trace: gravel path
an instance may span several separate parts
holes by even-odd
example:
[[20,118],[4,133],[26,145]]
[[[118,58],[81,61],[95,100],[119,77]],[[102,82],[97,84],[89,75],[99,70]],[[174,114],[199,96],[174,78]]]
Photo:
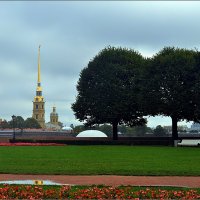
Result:
[[113,186],[123,185],[142,186],[174,186],[189,187],[200,188],[200,177],[196,177],[172,176],[121,176],[109,175],[87,176],[82,176],[76,175],[78,176],[66,175],[27,175],[7,174],[0,174],[0,181],[22,180],[47,180],[62,184],[83,185],[101,184]]

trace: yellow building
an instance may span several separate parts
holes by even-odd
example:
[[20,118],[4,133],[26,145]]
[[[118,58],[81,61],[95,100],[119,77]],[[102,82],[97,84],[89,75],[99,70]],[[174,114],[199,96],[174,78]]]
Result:
[[47,129],[55,131],[60,131],[61,129],[60,124],[59,126],[58,115],[56,111],[56,107],[54,106],[53,105],[53,110],[50,114],[50,122],[49,122],[45,124],[46,128]]
[[56,108],[57,107],[53,106],[53,112],[51,112],[50,117],[50,123],[54,125],[58,125],[58,114],[56,112]]
[[38,56],[38,79],[37,83],[36,96],[34,97],[33,106],[33,112],[32,117],[38,121],[42,128],[45,128],[45,104],[44,97],[42,95],[41,79],[40,66],[40,47],[39,45]]

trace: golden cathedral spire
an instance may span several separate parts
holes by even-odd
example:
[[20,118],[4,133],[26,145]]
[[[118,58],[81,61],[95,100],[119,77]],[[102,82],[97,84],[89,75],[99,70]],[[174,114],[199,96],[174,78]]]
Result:
[[36,119],[38,121],[42,128],[45,128],[45,104],[44,97],[42,95],[41,79],[40,64],[40,49],[41,45],[39,45],[38,54],[38,79],[37,84],[36,95],[33,102],[33,113],[32,117]]
[[38,52],[38,76],[37,85],[36,96],[42,96],[42,90],[41,83],[41,79],[40,64],[40,49],[41,45],[39,45]]
[[38,83],[42,82],[41,81],[40,68],[40,49],[41,45],[39,45],[38,54]]

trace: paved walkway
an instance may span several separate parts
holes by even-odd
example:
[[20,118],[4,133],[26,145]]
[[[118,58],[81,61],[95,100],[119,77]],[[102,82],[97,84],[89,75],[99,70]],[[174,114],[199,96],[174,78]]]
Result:
[[0,174],[0,181],[23,180],[49,180],[58,183],[62,184],[83,185],[101,184],[113,186],[123,185],[142,186],[171,186],[192,187],[200,188],[200,177],[196,177],[164,176],[121,176],[109,175],[87,176],[82,176],[60,175],[26,175],[6,174]]

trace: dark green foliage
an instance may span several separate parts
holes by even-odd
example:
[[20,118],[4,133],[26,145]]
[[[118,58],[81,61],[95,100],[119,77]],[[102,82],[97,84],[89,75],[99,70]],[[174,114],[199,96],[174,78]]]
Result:
[[107,124],[102,124],[104,125],[101,125],[94,128],[96,129],[103,132],[104,133],[109,137],[112,137],[112,126]]
[[[136,126],[132,127],[124,125],[119,125],[118,128],[118,130],[122,135],[127,136],[143,136],[147,133],[153,133],[153,130],[145,125],[141,126]],[[109,124],[105,124],[101,125],[94,126],[91,128],[87,127],[83,125],[79,125],[74,127],[73,131],[77,134],[82,131],[90,129],[102,131],[104,133],[109,137],[112,137],[112,126]]]
[[195,77],[196,60],[195,59],[195,52],[191,50],[181,49],[172,47],[167,47],[163,49],[151,59],[147,59],[146,69],[143,73],[143,92],[141,93],[141,97],[143,105],[145,112],[149,115],[159,115],[170,116],[172,119],[172,134],[175,140],[178,138],[177,126],[177,122],[184,119],[189,120],[194,120],[194,109],[193,104],[191,100],[193,98],[194,92],[192,89]]
[[25,127],[28,128],[41,128],[41,127],[37,120],[33,118],[27,118],[25,121]]
[[102,50],[94,59],[90,61],[87,67],[82,70],[78,83],[77,87],[78,95],[75,103],[71,106],[75,114],[76,118],[90,126],[91,125],[98,124],[109,123],[113,125],[113,139],[117,139],[117,126],[120,124],[126,124],[133,125],[144,124],[146,121],[142,118],[142,114],[139,110],[139,107],[137,101],[138,84],[136,84],[138,77],[139,73],[139,69],[143,66],[144,62],[143,58],[138,52],[131,50],[119,48],[109,47]]
[[126,127],[126,134],[124,135],[129,136],[144,136],[148,133],[152,133],[153,132],[151,128],[146,126],[147,125],[143,125],[143,126],[128,127]]
[[127,126],[123,125],[120,125],[118,128],[119,132],[123,134],[126,134],[127,130]]
[[74,129],[74,125],[72,124],[70,124],[70,126],[73,130]]
[[155,136],[162,136],[166,135],[166,130],[160,125],[158,125],[154,130],[153,132]]
[[21,129],[22,131],[24,127],[25,128],[24,120],[21,116],[17,116],[15,120],[15,127]]
[[190,94],[192,93],[190,103],[190,109],[193,115],[193,119],[192,120],[196,122],[200,122],[200,52],[198,51],[195,52],[195,57],[196,65],[194,69],[193,70],[191,79],[189,80],[191,85]]
[[11,128],[12,126],[10,123],[5,120],[1,122],[0,127],[2,129]]
[[10,121],[7,122],[5,119],[1,124],[1,128],[3,129],[8,128],[13,128],[13,124],[15,129],[16,128],[23,130],[25,128],[41,128],[41,127],[37,120],[33,118],[28,118],[25,120],[22,118],[24,117],[18,116],[17,115],[14,121],[14,125],[13,122],[12,118]]
[[85,130],[87,130],[87,128],[83,125],[77,125],[79,126],[75,126],[73,129],[74,133],[77,134]]
[[4,129],[9,128],[13,128],[13,124],[15,128],[23,129],[24,127],[24,119],[20,116],[16,116],[14,121],[14,125],[13,122],[12,118],[10,121],[7,122],[5,119],[1,124],[1,128]]
[[197,135],[198,131],[199,130],[191,130],[188,132],[192,133],[196,133]]
[[145,125],[141,126],[139,126],[133,127],[134,131],[136,136],[144,136],[148,131],[149,130],[147,126]]
[[199,122],[200,118],[200,52],[192,50],[170,47],[165,47],[153,57],[145,59],[136,51],[119,48],[108,47],[104,49],[92,60],[91,60],[86,68],[82,70],[79,81],[77,86],[78,94],[76,102],[71,106],[77,118],[90,126],[97,124],[101,124],[108,123],[113,125],[113,138],[117,140],[118,125],[129,125],[133,126],[140,125],[134,129],[130,128],[126,130],[126,134],[132,134],[138,128],[136,131],[138,135],[144,135],[146,131],[144,127],[139,127],[145,123],[143,116],[154,116],[159,115],[172,117],[172,136],[176,141],[178,137],[177,122],[183,120]]
[[[103,132],[107,135],[107,136],[112,137],[112,126],[108,124],[102,124],[104,125],[96,126],[95,129]],[[119,132],[124,135],[128,132],[127,131],[128,127],[124,125],[118,125],[118,132]]]

